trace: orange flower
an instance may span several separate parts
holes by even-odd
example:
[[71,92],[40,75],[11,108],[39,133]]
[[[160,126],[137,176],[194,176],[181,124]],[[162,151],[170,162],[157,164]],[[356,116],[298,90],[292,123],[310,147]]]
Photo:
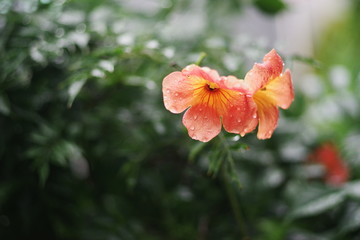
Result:
[[331,185],[340,186],[348,180],[349,176],[349,171],[343,160],[340,155],[336,147],[331,143],[324,143],[314,151],[314,153],[310,156],[310,160],[318,163],[325,167],[325,182]]
[[[283,62],[281,58],[273,48],[263,59],[263,64],[256,63],[250,71],[246,75],[244,80],[250,89],[250,92],[256,104],[257,110],[257,119],[259,124],[257,136],[260,139],[267,139],[271,137],[273,132],[277,126],[279,115],[278,107],[286,109],[290,106],[294,98],[294,92],[292,83],[290,70],[286,69],[284,73],[282,73],[283,69]],[[254,125],[250,127],[254,129],[258,123],[256,121]]]
[[166,108],[173,113],[180,113],[187,109],[183,117],[183,123],[187,129],[190,137],[203,142],[207,142],[219,134],[223,125],[226,131],[243,135],[253,130],[248,127],[253,125],[257,118],[256,111],[256,107],[243,81],[233,76],[224,77],[220,77],[217,71],[211,69],[206,67],[201,67],[194,65],[189,65],[181,71],[171,73],[164,78],[162,86],[164,103]]

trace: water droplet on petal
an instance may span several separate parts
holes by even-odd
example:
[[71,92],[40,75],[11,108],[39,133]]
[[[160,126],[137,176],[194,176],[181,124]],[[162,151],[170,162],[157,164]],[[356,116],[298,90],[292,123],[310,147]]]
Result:
[[240,109],[238,106],[237,108],[238,112]]
[[194,117],[194,119],[195,121],[198,117],[196,114]]
[[258,116],[255,114],[251,117],[256,118]]
[[233,115],[230,115],[230,117],[233,117]]
[[238,119],[237,122],[240,123],[241,121],[241,119]]
[[200,108],[199,111],[202,111],[204,109]]
[[191,128],[190,126],[190,130],[193,130],[191,131],[195,130],[195,128],[193,125]]
[[180,94],[176,93],[175,92],[175,96],[178,96]]
[[166,93],[170,93],[170,90],[168,89],[167,88]]

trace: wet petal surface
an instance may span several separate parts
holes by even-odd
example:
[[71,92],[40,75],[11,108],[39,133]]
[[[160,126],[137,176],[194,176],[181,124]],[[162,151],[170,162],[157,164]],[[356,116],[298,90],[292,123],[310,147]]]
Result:
[[223,114],[222,119],[223,124],[226,131],[233,133],[239,134],[243,136],[247,133],[253,131],[256,126],[258,121],[257,119],[256,106],[251,96],[239,93],[233,97],[232,101],[228,103],[227,111]]
[[257,92],[254,97],[255,101],[257,105],[257,110],[259,122],[258,131],[257,135],[258,139],[267,139],[271,137],[273,132],[277,126],[279,115],[279,111],[276,105],[262,93],[261,92]]
[[266,85],[266,91],[265,91],[269,98],[273,99],[278,106],[284,109],[287,109],[291,104],[294,99],[294,91],[292,82],[291,78],[291,74],[288,68],[285,72],[278,77],[273,80]]
[[190,106],[192,100],[193,92],[194,91],[192,82],[187,78],[180,72],[173,72],[166,76],[163,81],[162,85],[163,97],[165,108],[173,113],[180,113]]
[[258,63],[254,64],[253,68],[247,73],[244,79],[246,83],[249,87],[252,93],[254,93],[258,90],[263,88],[264,87],[268,84],[268,82],[277,77],[282,73],[283,67],[283,62],[281,58],[277,53],[276,50],[272,49],[269,53],[265,55],[263,59],[263,63]]
[[220,116],[216,110],[212,108],[207,105],[200,105],[200,104],[192,107],[184,114],[183,119],[183,123],[187,129],[189,136],[193,139],[198,140],[203,142],[207,142],[219,134],[221,130],[221,125]]

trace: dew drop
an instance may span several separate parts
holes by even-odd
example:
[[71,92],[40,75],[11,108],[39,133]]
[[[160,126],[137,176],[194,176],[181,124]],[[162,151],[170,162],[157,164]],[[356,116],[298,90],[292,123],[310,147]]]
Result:
[[251,117],[256,118],[258,116],[255,114]]
[[237,122],[240,123],[241,121],[241,119],[238,119]]
[[189,128],[191,129],[189,130],[195,130],[195,127],[193,126]]
[[178,96],[180,94],[176,93],[175,92],[175,96]]
[[233,117],[233,115],[230,115],[230,117]]
[[195,121],[198,117],[196,114],[194,117],[194,119]]
[[170,90],[168,89],[167,88],[166,93],[170,93]]
[[200,108],[199,111],[202,111],[204,109]]
[[240,109],[238,106],[237,108],[238,112]]

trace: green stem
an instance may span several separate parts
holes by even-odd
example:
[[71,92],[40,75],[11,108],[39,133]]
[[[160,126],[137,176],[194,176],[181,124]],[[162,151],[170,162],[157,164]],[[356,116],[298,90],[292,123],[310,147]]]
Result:
[[200,65],[203,60],[207,55],[205,52],[201,52],[199,57],[195,63],[195,65]]
[[[227,195],[229,199],[235,218],[239,227],[239,229],[242,235],[242,240],[250,240],[249,234],[248,234],[245,221],[244,222],[244,217],[242,213],[240,203],[238,198],[237,197],[233,187],[229,181],[229,180],[226,169],[227,168],[227,164],[223,164],[222,169],[222,175]],[[231,155],[231,150],[230,152],[229,146],[223,133],[220,133],[220,139],[223,144],[223,145],[227,152],[228,162],[226,162],[230,164],[231,171],[235,170],[234,162]]]
[[236,196],[235,192],[228,179],[227,174],[226,176],[225,166],[223,166],[222,171],[223,179],[227,195],[229,199],[236,220],[239,227],[239,229],[242,235],[242,240],[250,240],[250,238],[247,232],[245,223],[239,202],[239,200]]

